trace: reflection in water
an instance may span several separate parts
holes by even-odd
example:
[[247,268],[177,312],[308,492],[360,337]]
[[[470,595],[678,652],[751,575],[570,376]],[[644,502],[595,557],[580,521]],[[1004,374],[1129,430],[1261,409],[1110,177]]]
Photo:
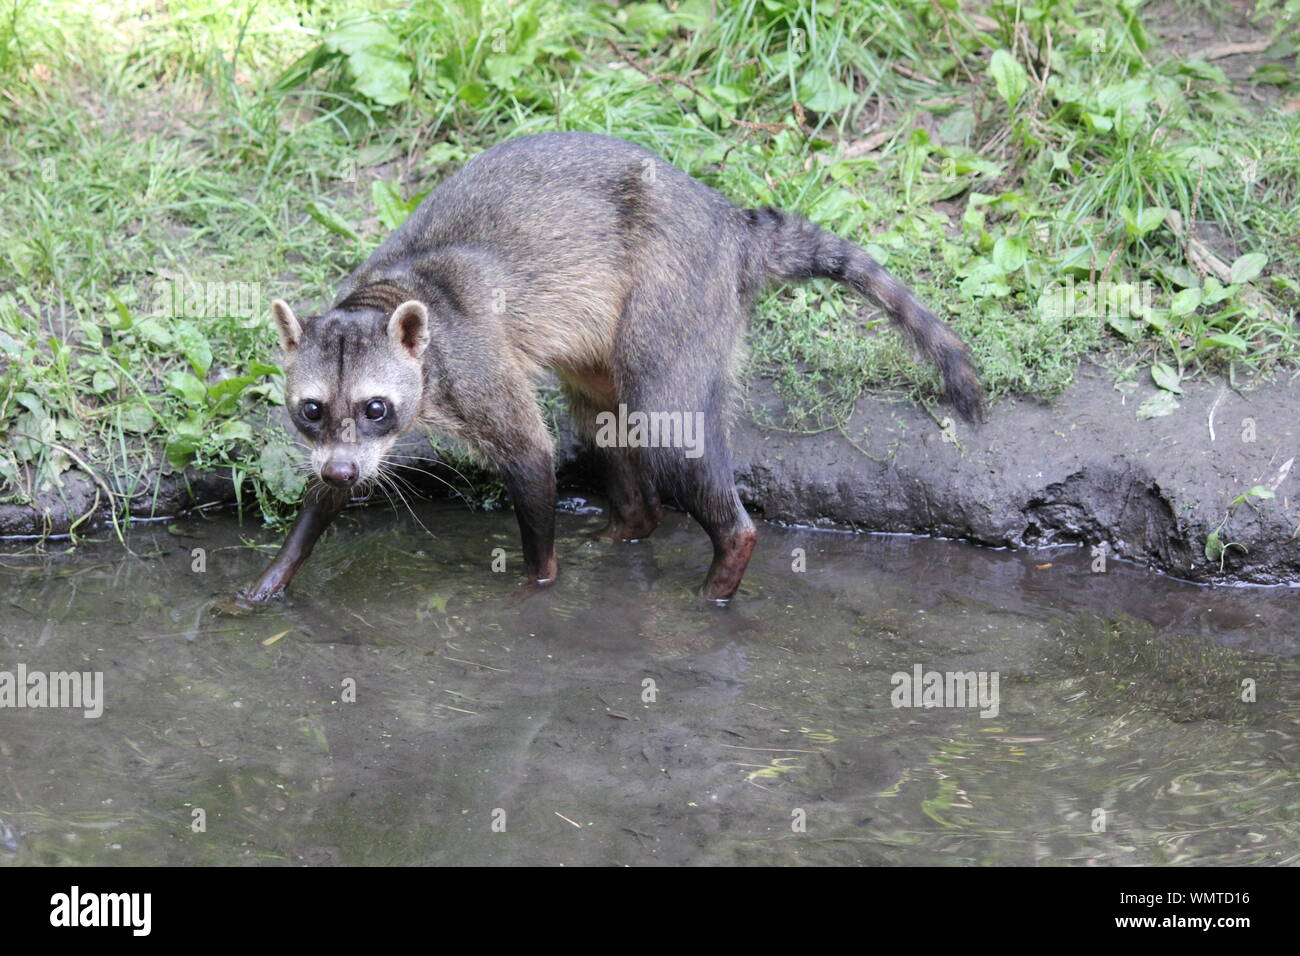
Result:
[[[0,671],[103,671],[107,705],[97,721],[74,710],[0,708],[0,863],[852,863],[1117,864],[1296,863],[1297,591],[1194,588],[1117,564],[1093,575],[1086,552],[1057,551],[1047,558],[895,536],[859,536],[766,527],[739,599],[724,611],[693,600],[709,554],[704,534],[677,513],[648,541],[620,546],[589,538],[604,518],[578,505],[560,514],[560,586],[517,600],[518,543],[512,515],[429,504],[415,521],[382,509],[348,514],[300,574],[290,598],[251,618],[212,617],[209,605],[256,575],[277,539],[225,517],[134,529],[127,557],[116,542],[84,546],[71,556],[0,558]],[[987,720],[968,707],[894,708],[891,674],[922,670],[999,673],[999,714]],[[493,548],[506,549],[508,574],[491,572]]]

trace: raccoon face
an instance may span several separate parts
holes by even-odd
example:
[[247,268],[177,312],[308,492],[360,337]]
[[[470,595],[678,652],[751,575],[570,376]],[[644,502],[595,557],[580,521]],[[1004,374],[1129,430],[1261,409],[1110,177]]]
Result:
[[312,448],[312,468],[321,480],[337,488],[351,488],[375,478],[394,442],[416,422],[423,389],[423,356],[428,343],[429,316],[425,305],[413,300],[402,303],[390,314],[372,308],[353,311],[333,310],[301,323],[286,303],[277,299],[271,306],[285,356],[285,402],[293,423]]

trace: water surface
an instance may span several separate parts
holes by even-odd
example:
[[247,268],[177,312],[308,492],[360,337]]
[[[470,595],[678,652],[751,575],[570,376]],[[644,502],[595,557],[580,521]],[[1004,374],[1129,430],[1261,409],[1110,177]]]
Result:
[[[604,523],[595,506],[573,499],[559,519],[560,584],[519,601],[517,529],[510,512],[472,513],[450,502],[418,505],[414,516],[379,508],[349,511],[297,578],[290,597],[262,614],[235,619],[211,615],[211,604],[257,575],[279,539],[230,515],[135,527],[128,538],[33,558],[9,541],[0,560],[0,671],[102,671],[106,698],[103,717],[87,720],[79,710],[0,709],[0,862],[8,864],[1229,864],[1294,864],[1300,857],[1295,748],[1300,590],[1197,588],[1114,562],[1097,574],[1086,551],[1012,554],[947,541],[760,527],[760,543],[738,599],[722,610],[693,599],[709,558],[706,537],[686,516],[672,512],[651,540],[617,545],[588,537]],[[924,670],[998,673],[999,710],[991,719],[972,708],[894,708],[892,674]],[[1257,701],[1242,702],[1242,680],[1255,681]]]

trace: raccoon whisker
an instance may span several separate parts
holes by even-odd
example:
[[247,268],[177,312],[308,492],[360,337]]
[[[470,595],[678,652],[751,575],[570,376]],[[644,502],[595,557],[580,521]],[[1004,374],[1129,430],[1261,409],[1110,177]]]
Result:
[[[380,459],[380,466],[387,469],[402,468],[414,471],[426,476],[430,477],[444,485],[451,492],[472,508],[469,500],[463,492],[444,479],[420,467],[394,460],[389,456],[385,456]],[[471,482],[470,484],[471,493],[475,491]],[[389,470],[390,476],[396,473]],[[432,461],[435,459],[426,459]]]
[[[405,464],[401,464],[394,462],[381,462],[380,466],[385,474],[393,479],[399,480],[415,493],[416,489],[406,475],[398,475],[392,468],[409,468]],[[416,468],[423,476],[429,473]],[[424,494],[420,494],[421,499],[425,497]]]
[[315,495],[318,497],[323,494],[328,493],[329,488],[324,482],[309,476],[307,485],[304,492],[303,499],[305,504],[311,496]]
[[426,498],[421,494],[408,482],[391,473],[386,473],[384,476],[385,483],[395,491],[399,491],[399,479],[401,483],[401,487],[404,487],[406,492],[417,498]]
[[368,502],[378,488],[378,484],[374,478],[370,478],[360,481],[354,487],[352,496],[364,502]]
[[388,468],[398,468],[413,471],[431,478],[441,483],[454,490],[454,486],[450,485],[446,480],[422,467],[408,464],[388,459],[383,459],[383,465]]
[[[450,470],[470,487],[471,492],[477,493],[477,490],[472,482],[465,475],[443,458],[435,457],[428,457],[404,454],[400,457],[405,460],[429,462],[442,465]],[[389,461],[395,464],[397,463],[392,461],[392,456],[385,456],[385,461]],[[415,467],[408,465],[404,467]]]
[[414,497],[425,500],[430,500],[428,496],[419,491],[408,479],[390,470],[390,466],[381,463],[380,468],[387,482],[396,490],[399,484],[403,487]]
[[427,535],[433,533],[425,526],[416,513],[393,479],[393,475],[385,470],[383,463],[381,462],[374,479],[385,492],[391,503],[392,499],[388,494],[389,489],[396,494],[416,522]]

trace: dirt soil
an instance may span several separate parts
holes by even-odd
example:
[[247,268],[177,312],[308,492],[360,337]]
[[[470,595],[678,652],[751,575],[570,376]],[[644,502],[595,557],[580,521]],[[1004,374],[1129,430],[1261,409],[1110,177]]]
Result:
[[[868,436],[857,448],[840,435],[794,436],[745,425],[736,430],[737,471],[746,503],[771,521],[855,526],[862,530],[918,533],[964,538],[984,545],[1038,548],[1066,544],[1105,546],[1109,554],[1190,580],[1272,584],[1300,582],[1300,471],[1286,467],[1300,451],[1300,395],[1283,379],[1233,390],[1222,384],[1187,384],[1179,411],[1162,418],[1139,420],[1135,410],[1156,388],[1144,385],[1128,396],[1115,389],[1111,372],[1086,365],[1073,386],[1052,405],[1025,399],[1000,403],[982,427],[956,426],[953,442],[924,410],[912,404],[875,399],[861,402],[845,433]],[[1205,556],[1206,539],[1228,517],[1218,536],[1228,547],[1222,570]],[[1231,506],[1232,501],[1255,486],[1274,486],[1276,498]],[[758,405],[778,400],[761,390],[750,398]]]

